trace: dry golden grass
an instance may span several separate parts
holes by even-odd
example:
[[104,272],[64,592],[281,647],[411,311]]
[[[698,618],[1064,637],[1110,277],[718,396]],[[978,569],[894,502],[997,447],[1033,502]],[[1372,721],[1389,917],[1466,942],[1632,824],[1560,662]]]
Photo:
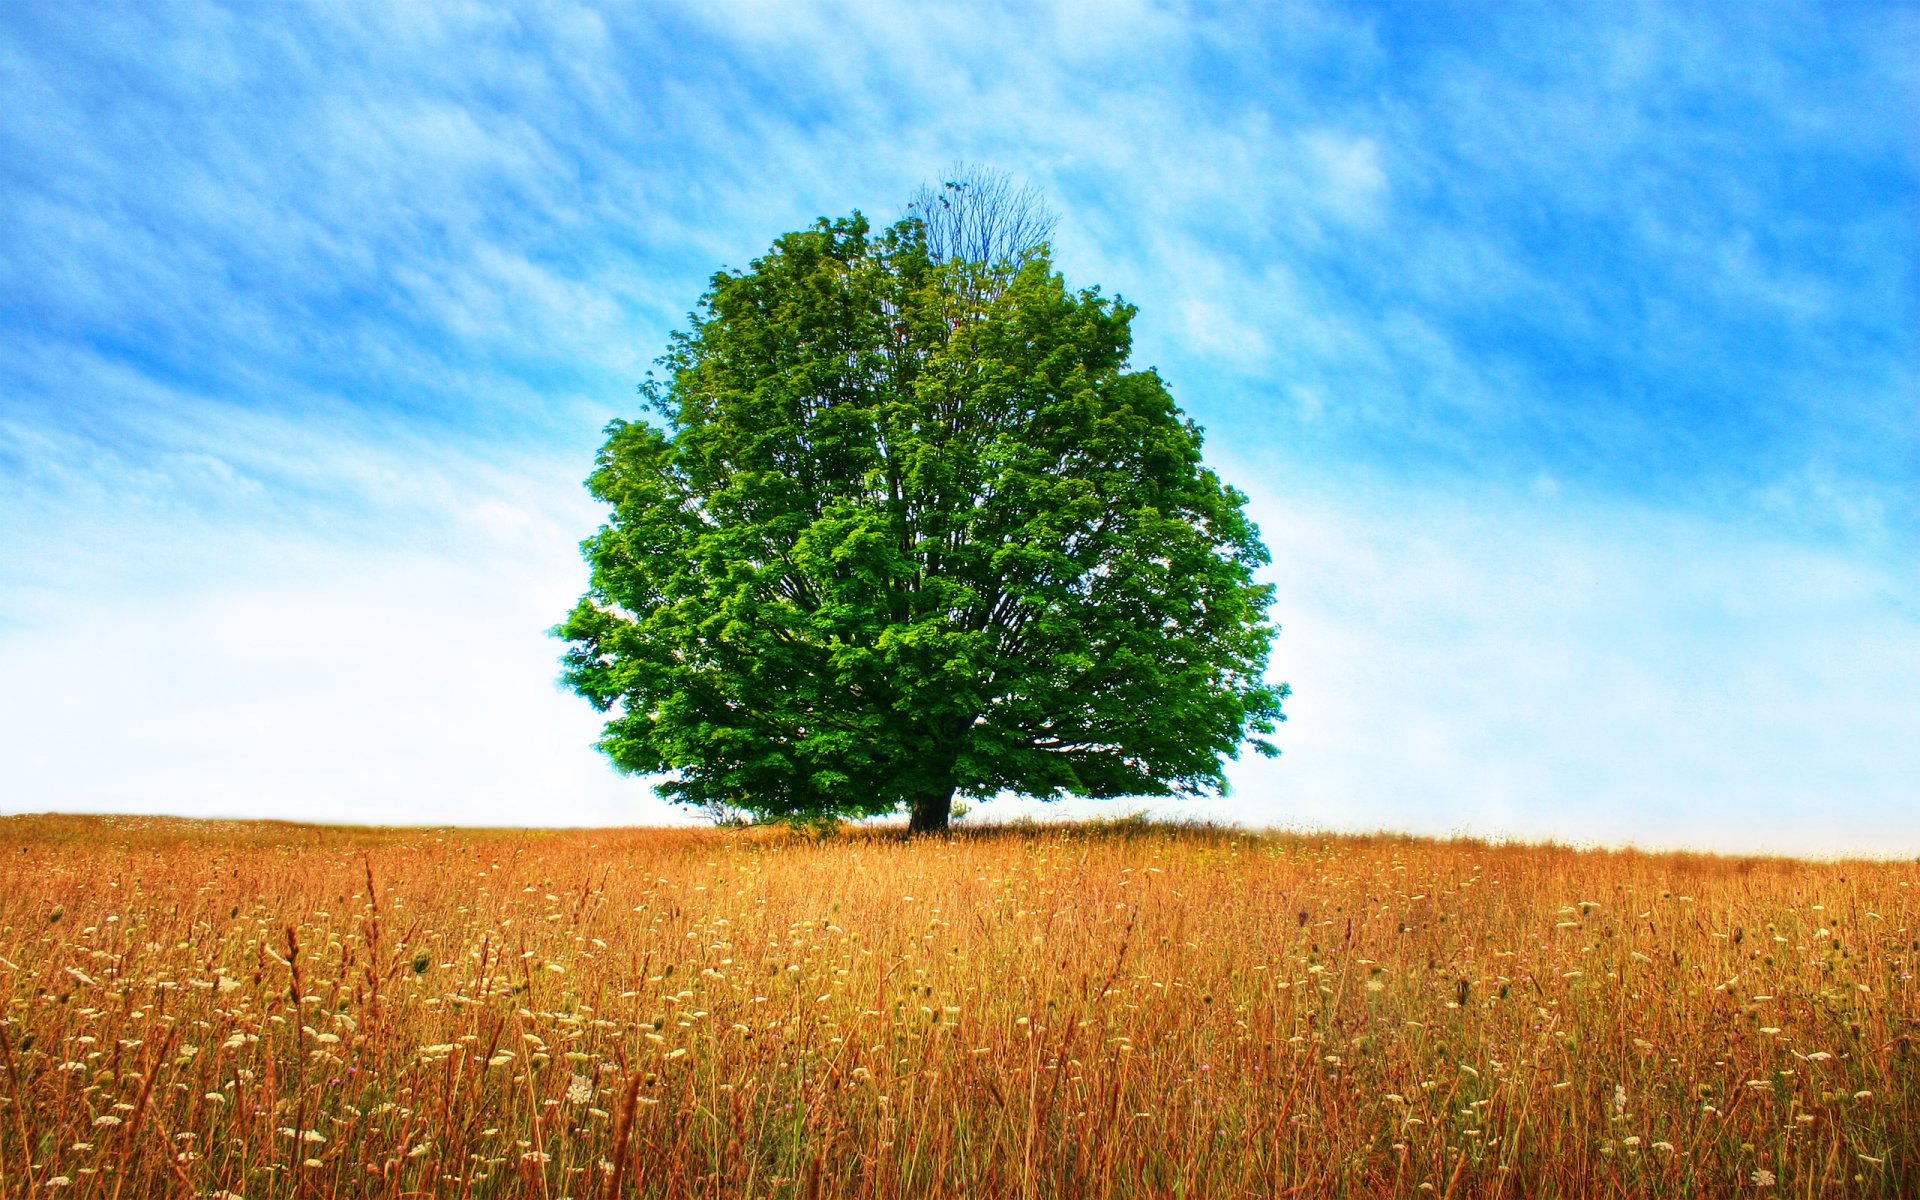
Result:
[[1267,837],[1135,826],[985,831],[911,843],[877,831],[819,839],[767,831],[384,831],[73,817],[0,820],[0,1197],[295,1196],[1185,1196],[1920,1195],[1919,870],[1913,864],[1726,859],[1367,838]]

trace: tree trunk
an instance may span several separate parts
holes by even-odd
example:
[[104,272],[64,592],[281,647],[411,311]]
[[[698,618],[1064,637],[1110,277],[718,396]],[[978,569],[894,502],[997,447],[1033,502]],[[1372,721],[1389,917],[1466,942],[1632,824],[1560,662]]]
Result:
[[954,789],[950,787],[945,790],[921,793],[911,798],[909,832],[914,835],[945,832],[949,826]]

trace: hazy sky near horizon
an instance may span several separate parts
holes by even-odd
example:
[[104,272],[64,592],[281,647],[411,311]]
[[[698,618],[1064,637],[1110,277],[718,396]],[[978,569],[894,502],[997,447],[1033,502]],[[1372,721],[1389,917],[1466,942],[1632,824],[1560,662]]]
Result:
[[57,809],[417,823],[541,824],[684,820],[592,752],[596,714],[555,686],[554,624],[585,584],[576,546],[601,517],[580,486],[607,419],[635,412],[635,386],[717,268],[743,266],[781,232],[856,209],[890,221],[914,187],[970,160],[1033,182],[1061,212],[1055,259],[1068,278],[1137,303],[1135,364],[1156,366],[1209,436],[1210,461],[1248,494],[1275,558],[1276,675],[1294,686],[1280,759],[1237,764],[1232,795],[1155,811],[1278,825],[1817,852],[1920,854],[1920,8],[1895,4],[1124,4],[666,3],[601,10],[569,4],[79,6],[27,1],[0,13],[0,813]]

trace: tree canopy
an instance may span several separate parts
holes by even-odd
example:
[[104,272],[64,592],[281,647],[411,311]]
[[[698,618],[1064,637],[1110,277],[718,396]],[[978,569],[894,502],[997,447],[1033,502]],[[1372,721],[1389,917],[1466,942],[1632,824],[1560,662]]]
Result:
[[858,213],[783,236],[747,269],[719,273],[643,389],[647,417],[612,422],[587,486],[612,514],[584,546],[591,586],[561,626],[565,682],[608,715],[599,747],[623,770],[668,776],[661,793],[686,803],[794,819],[909,812],[914,830],[945,828],[954,796],[1166,795],[1224,789],[1223,761],[1248,743],[1266,755],[1287,687],[1266,682],[1271,588],[1252,579],[1268,556],[1237,492],[1201,463],[1202,437],[1153,370],[1129,369],[1131,306],[1093,290],[1070,291],[1042,243],[988,260],[929,248],[928,223],[912,217],[876,234]]

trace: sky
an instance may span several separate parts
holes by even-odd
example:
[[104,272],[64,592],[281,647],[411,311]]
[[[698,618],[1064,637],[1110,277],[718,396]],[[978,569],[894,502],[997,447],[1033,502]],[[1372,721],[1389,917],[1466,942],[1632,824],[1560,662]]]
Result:
[[967,819],[1148,812],[1250,825],[1817,854],[1920,855],[1920,6],[1893,4],[1321,4],[666,2],[631,6],[72,4],[27,0],[0,11],[0,812],[75,810],[420,824],[593,824],[690,820],[595,754],[596,713],[555,684],[560,644],[546,635],[586,584],[577,545],[604,516],[580,487],[608,419],[637,414],[636,386],[717,269],[744,266],[783,232],[855,210],[892,221],[914,189],[971,162],[1035,185],[1060,215],[1054,259],[1067,278],[1137,304],[1134,364],[1155,367],[1208,435],[1208,461],[1246,494],[1274,558],[1275,677],[1293,685],[1279,759],[1235,763],[1229,795],[1199,801],[991,802]]

